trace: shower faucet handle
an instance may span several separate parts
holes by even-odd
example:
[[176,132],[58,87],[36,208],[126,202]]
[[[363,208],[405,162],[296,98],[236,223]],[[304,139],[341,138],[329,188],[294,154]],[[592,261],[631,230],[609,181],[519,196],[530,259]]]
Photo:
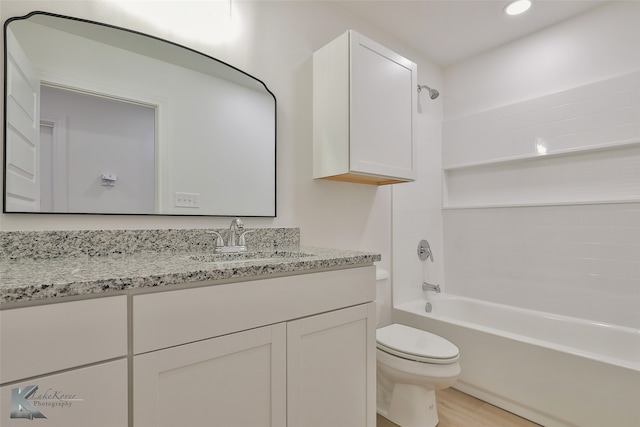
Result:
[[429,244],[427,240],[424,239],[419,242],[417,249],[417,252],[419,259],[423,261],[427,259],[429,259],[433,262],[434,261],[433,256],[433,254]]

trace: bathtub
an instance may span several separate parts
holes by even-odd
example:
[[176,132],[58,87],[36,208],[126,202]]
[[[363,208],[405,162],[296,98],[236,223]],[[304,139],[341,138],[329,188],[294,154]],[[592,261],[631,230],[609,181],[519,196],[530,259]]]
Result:
[[426,314],[424,300],[410,302],[394,307],[393,321],[435,333],[455,343],[460,348],[462,373],[454,388],[547,427],[608,427],[640,427],[640,330],[524,309],[451,295],[440,294],[428,297],[433,310]]

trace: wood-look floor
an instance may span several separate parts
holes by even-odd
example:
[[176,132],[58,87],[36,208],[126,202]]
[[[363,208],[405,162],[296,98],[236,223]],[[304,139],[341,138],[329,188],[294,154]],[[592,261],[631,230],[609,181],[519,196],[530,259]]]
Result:
[[[437,427],[539,427],[539,425],[496,407],[452,388],[436,392],[438,414],[440,421]],[[377,421],[377,427],[397,427],[397,426],[378,414]]]

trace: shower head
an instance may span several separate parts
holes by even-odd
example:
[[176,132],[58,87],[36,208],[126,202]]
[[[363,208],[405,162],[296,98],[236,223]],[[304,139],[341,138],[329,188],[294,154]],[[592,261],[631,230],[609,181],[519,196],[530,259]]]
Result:
[[439,92],[435,89],[429,88],[428,86],[424,85],[418,85],[418,93],[419,93],[424,89],[428,90],[429,96],[432,100],[436,99],[439,95]]

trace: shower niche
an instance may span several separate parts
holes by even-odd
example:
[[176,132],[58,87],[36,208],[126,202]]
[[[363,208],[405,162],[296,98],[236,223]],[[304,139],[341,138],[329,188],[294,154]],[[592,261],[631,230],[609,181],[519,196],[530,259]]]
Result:
[[639,202],[640,192],[640,99],[637,95],[640,84],[640,71],[602,80],[503,106],[445,120],[443,124],[443,206],[451,209],[527,206],[534,206]]
[[313,54],[313,116],[314,178],[318,178],[377,185],[393,184],[413,181],[415,177],[414,160],[415,156],[413,123],[415,118],[417,65],[411,61],[354,31],[350,30],[317,51]]

